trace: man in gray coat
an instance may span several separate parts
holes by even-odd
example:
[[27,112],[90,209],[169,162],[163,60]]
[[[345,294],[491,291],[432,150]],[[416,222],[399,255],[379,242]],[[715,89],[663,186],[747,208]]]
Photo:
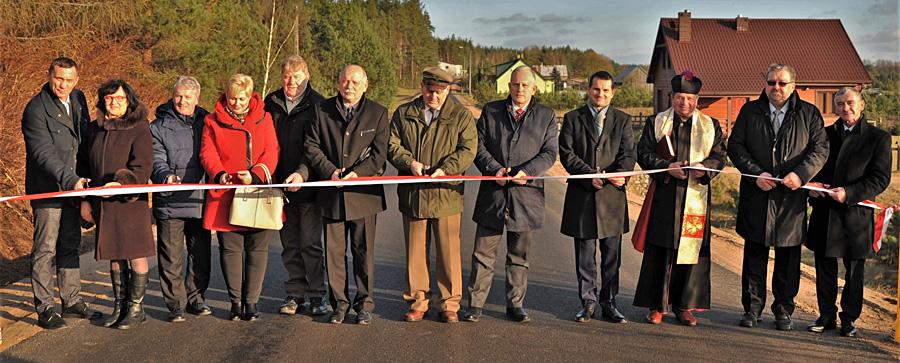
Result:
[[791,316],[795,308],[794,299],[799,290],[801,245],[805,239],[807,216],[807,190],[800,188],[820,171],[828,157],[829,147],[821,114],[815,106],[800,99],[795,90],[796,73],[792,67],[782,64],[771,64],[766,73],[766,86],[759,99],[746,103],[741,109],[729,138],[728,155],[737,169],[742,173],[760,176],[741,178],[736,227],[736,232],[745,239],[742,274],[742,302],[745,312],[739,325],[754,328],[760,321],[766,298],[766,271],[770,247],[775,249],[775,263],[772,281],[774,300],[771,308],[776,320],[776,329],[792,330]]
[[[157,247],[161,290],[166,304],[170,312],[168,317],[171,322],[185,322],[184,311],[196,315],[211,315],[211,310],[205,303],[204,295],[209,285],[211,257],[211,233],[202,226],[202,211],[205,198],[203,190],[154,193],[153,210],[157,223]],[[201,87],[195,77],[180,77],[173,86],[172,99],[156,108],[156,118],[150,127],[153,143],[154,164],[151,179],[156,184],[203,183],[206,175],[199,158],[200,140],[207,111],[199,106]],[[187,276],[183,275],[185,246],[187,251]]]
[[[25,189],[27,194],[34,194],[87,188],[88,179],[75,174],[76,157],[81,141],[83,127],[90,119],[84,94],[75,88],[79,80],[77,65],[71,58],[61,57],[52,61],[48,70],[48,82],[43,85],[39,93],[30,100],[23,113],[21,127],[24,138],[26,153]],[[38,325],[46,329],[54,329],[68,326],[62,317],[98,318],[102,315],[90,308],[81,298],[79,251],[81,238],[79,209],[73,200],[55,198],[32,201],[34,232],[31,273],[35,307],[38,314]],[[57,275],[57,284],[64,307],[62,316],[54,310],[53,274]]]
[[531,321],[522,306],[527,286],[528,252],[533,230],[541,228],[544,220],[544,196],[543,181],[520,179],[525,177],[542,175],[556,162],[558,143],[558,127],[553,110],[539,104],[532,98],[536,90],[534,73],[529,67],[523,66],[513,70],[509,83],[510,95],[507,99],[491,102],[485,105],[476,126],[479,143],[474,163],[483,175],[514,178],[510,180],[500,180],[481,183],[476,201],[474,220],[477,224],[470,279],[468,284],[469,298],[469,309],[463,317],[465,321],[478,322],[493,279],[493,269],[497,248],[505,229],[507,234],[506,283],[506,314],[512,321],[525,322]]

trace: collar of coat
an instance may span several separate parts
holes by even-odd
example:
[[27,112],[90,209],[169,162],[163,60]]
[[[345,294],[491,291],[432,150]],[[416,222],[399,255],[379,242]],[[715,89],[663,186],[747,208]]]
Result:
[[[852,129],[848,132],[853,135],[857,135],[861,134],[864,130],[862,130],[872,126],[868,124],[867,119],[864,113],[862,113],[859,119]],[[840,133],[844,133],[846,125],[844,119],[840,118],[829,127],[833,127],[836,132]]]
[[170,98],[166,103],[162,104],[156,108],[154,124],[158,123],[160,127],[165,127],[173,130],[203,127],[204,119],[208,112],[199,105],[196,106],[193,115],[189,116],[192,123],[188,124],[185,119],[187,116],[179,114],[175,109],[174,101]]
[[134,128],[141,122],[148,123],[147,117],[149,112],[145,105],[140,102],[134,111],[126,114],[123,118],[110,118],[108,119],[103,111],[99,109],[97,111],[98,114],[97,121],[98,126],[107,131],[120,130],[128,130]]
[[[423,96],[419,96],[419,97],[410,102],[405,105],[402,105],[403,109],[402,115],[406,118],[415,119],[415,120],[425,122],[420,118],[424,116],[424,100]],[[452,100],[450,94],[441,107],[438,116],[438,120],[453,117],[463,108],[454,101]]]
[[[345,120],[347,115],[347,110],[344,105],[345,103],[340,93],[335,96],[336,107],[338,111]],[[365,92],[361,97],[357,104],[353,106],[354,111],[354,115],[358,115],[365,108],[367,99]]]
[[[513,114],[513,110],[517,107],[513,102],[511,95],[507,97],[506,102],[506,109],[511,115]],[[523,115],[524,116],[530,113],[532,110],[536,102],[536,98],[532,96],[532,97],[528,104],[525,108],[525,111]]]
[[[253,91],[250,101],[247,113],[245,117],[245,122],[249,122],[257,124],[261,123],[263,121],[265,114],[263,103],[259,94]],[[230,127],[234,127],[242,123],[230,114],[227,109],[227,104],[226,95],[223,93],[216,102],[215,107],[215,119],[220,123]]]
[[[759,98],[759,104],[760,110],[763,114],[770,115],[770,102],[767,95],[763,89]],[[787,103],[788,106],[786,115],[788,114],[792,114],[797,104],[800,99],[798,94],[796,90],[789,96]]]
[[309,105],[311,102],[312,95],[316,93],[311,84],[308,82],[302,94],[298,96],[298,102],[296,106],[290,110],[287,109],[287,98],[283,87],[269,94],[267,98],[276,105],[280,107],[288,114],[292,114],[299,111]]

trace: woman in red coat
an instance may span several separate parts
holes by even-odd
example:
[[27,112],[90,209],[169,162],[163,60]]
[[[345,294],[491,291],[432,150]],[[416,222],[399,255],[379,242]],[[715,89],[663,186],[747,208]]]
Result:
[[[98,226],[95,232],[95,255],[97,260],[110,260],[110,274],[115,302],[113,314],[102,325],[126,330],[146,320],[143,308],[143,300],[149,278],[147,257],[155,255],[156,249],[151,230],[151,220],[147,194],[138,194],[86,199],[81,204],[81,218]],[[79,175],[88,175],[94,185],[113,186],[128,184],[144,184],[149,180],[153,161],[151,136],[147,119],[148,110],[139,100],[132,87],[122,80],[110,80],[101,85],[98,91],[97,119],[87,126],[81,151],[82,155],[78,159]]]
[[[235,74],[227,81],[225,92],[215,104],[215,111],[206,117],[201,142],[201,162],[212,183],[227,184],[257,184],[270,182],[260,164],[265,165],[269,171],[275,170],[278,158],[279,148],[272,120],[269,114],[264,111],[264,104],[259,94],[253,92],[253,80],[244,74]],[[220,189],[208,191],[204,213],[204,227],[217,233],[220,249],[220,259],[231,303],[230,320],[256,320],[259,316],[257,308],[267,264],[268,244],[275,231],[248,228],[232,225],[228,221],[235,189]]]

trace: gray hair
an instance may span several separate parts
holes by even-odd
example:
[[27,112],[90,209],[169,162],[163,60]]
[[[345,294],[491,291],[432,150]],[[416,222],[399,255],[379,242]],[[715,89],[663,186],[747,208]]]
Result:
[[199,81],[195,77],[189,76],[180,76],[174,84],[173,89],[173,95],[179,87],[185,88],[197,91],[198,95],[200,94],[201,88]]
[[532,68],[525,65],[521,65],[513,70],[510,76],[514,75],[518,72],[527,70],[529,72],[528,74],[531,78],[533,82],[536,82],[536,78],[534,70]]
[[833,98],[834,102],[837,102],[838,97],[845,96],[843,95],[849,94],[856,95],[856,97],[860,100],[865,101],[863,96],[862,93],[855,88],[853,87],[842,87],[834,94]]
[[779,71],[784,71],[788,73],[791,79],[791,81],[796,82],[796,71],[792,66],[784,64],[778,63],[771,63],[768,67],[765,77],[767,78],[769,74]]

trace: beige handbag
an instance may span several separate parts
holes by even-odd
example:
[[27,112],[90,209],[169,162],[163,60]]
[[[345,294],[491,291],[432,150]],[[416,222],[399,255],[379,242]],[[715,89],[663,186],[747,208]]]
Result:
[[[280,230],[283,225],[283,208],[285,201],[284,192],[279,188],[240,187],[236,189],[230,210],[229,223],[233,225],[261,229]],[[267,166],[261,163],[254,166],[262,168],[265,174],[269,184],[271,184],[272,178]]]

